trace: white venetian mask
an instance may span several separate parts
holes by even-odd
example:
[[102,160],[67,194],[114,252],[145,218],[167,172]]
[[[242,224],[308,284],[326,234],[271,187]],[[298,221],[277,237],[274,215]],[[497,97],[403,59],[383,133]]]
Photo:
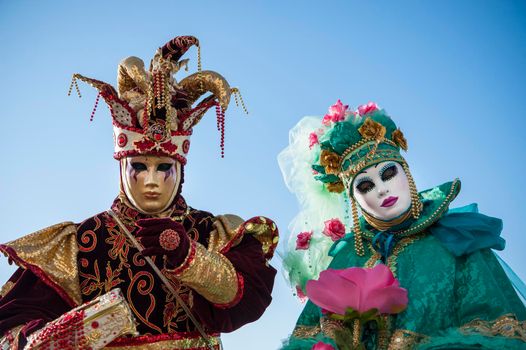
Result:
[[365,169],[356,176],[352,183],[351,193],[361,208],[374,217],[383,221],[389,221],[405,213],[411,207],[411,197],[409,183],[405,172],[399,163],[392,161],[386,161],[371,166]]

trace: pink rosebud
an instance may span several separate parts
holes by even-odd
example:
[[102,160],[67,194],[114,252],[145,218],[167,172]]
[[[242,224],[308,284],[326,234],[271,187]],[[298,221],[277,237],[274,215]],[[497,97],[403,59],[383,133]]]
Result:
[[306,302],[308,298],[306,294],[305,294],[302,289],[298,284],[296,287],[296,292],[297,296],[303,304],[304,303]]
[[297,235],[296,246],[296,250],[307,250],[309,247],[310,242],[313,232],[311,231],[309,232],[302,232]]
[[324,234],[330,237],[333,241],[337,241],[338,240],[344,236],[346,230],[344,225],[339,219],[335,218],[331,219],[324,222],[325,226],[323,231],[323,235]]
[[322,124],[326,126],[329,126],[331,122],[336,122],[343,121],[345,118],[349,113],[347,110],[348,109],[348,105],[343,105],[341,101],[338,98],[338,101],[333,105],[329,107],[328,113],[324,116],[322,120]]
[[362,105],[358,107],[358,114],[361,116],[374,112],[374,111],[379,110],[379,108],[377,104],[373,102],[369,102],[368,104]]
[[309,147],[311,150],[314,145],[319,143],[318,136],[316,133],[317,132],[313,132],[309,134]]
[[311,349],[312,350],[335,350],[335,349],[332,345],[325,343],[321,342],[316,343]]
[[382,263],[372,268],[349,268],[341,270],[329,269],[322,271],[318,280],[311,280],[307,282],[306,287],[307,295],[312,302],[322,308],[332,313],[343,315],[349,307],[360,313],[376,308],[380,314],[393,314],[401,312],[406,308],[408,301],[406,289],[399,287],[399,283],[394,277],[390,269]]

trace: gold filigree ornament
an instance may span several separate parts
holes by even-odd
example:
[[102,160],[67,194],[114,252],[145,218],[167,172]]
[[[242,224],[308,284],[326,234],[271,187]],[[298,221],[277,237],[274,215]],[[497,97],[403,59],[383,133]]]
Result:
[[336,181],[338,182],[331,183],[327,183],[326,186],[328,191],[330,192],[337,193],[341,193],[344,191],[345,187],[342,181]]
[[320,165],[324,166],[326,174],[333,174],[337,175],[340,171],[340,167],[341,157],[337,154],[333,152],[326,150],[322,150],[321,154],[320,155]]
[[381,124],[375,121],[373,121],[369,116],[358,130],[364,139],[371,139],[379,141],[383,139],[386,133],[386,128]]
[[392,133],[392,139],[399,147],[405,151],[409,150],[408,149],[407,141],[404,136],[401,130],[399,128]]

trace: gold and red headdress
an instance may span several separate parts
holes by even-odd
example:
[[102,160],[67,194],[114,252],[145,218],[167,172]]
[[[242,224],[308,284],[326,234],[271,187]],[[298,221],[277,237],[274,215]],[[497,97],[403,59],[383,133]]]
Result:
[[[184,165],[189,149],[192,130],[209,108],[216,107],[218,128],[221,133],[221,152],[224,156],[224,117],[232,94],[240,94],[236,88],[231,88],[225,78],[214,71],[201,71],[199,40],[192,36],[177,36],[157,50],[148,70],[145,69],[144,63],[139,57],[130,56],[121,61],[118,67],[118,85],[116,89],[110,84],[83,76],[74,73],[69,92],[70,94],[74,85],[80,97],[77,80],[85,81],[99,91],[95,105],[96,109],[100,96],[104,99],[111,111],[114,134],[114,159],[137,155],[160,155],[172,157]],[[174,76],[182,67],[187,68],[188,59],[179,60],[193,44],[198,48],[198,71],[177,82]],[[208,92],[212,94],[205,97],[194,106],[199,99]]]

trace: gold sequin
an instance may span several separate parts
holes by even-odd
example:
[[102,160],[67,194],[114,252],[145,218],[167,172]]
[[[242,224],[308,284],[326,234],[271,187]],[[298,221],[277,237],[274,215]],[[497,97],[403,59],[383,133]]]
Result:
[[[237,228],[244,222],[240,217],[233,215],[221,215],[216,217],[216,219],[213,224],[214,230],[210,234],[208,245],[208,250],[211,251],[219,252],[229,244],[235,245],[239,242],[241,237],[237,237]],[[233,238],[238,240],[236,242],[232,242]]]
[[[236,298],[238,291],[238,280],[236,270],[230,261],[223,255],[217,252],[209,251],[202,245],[196,242],[195,245],[195,255],[188,267],[178,274],[174,274],[175,278],[191,288],[211,302],[217,304],[227,304],[231,302]],[[170,274],[170,270],[166,271]]]
[[77,259],[78,247],[76,237],[76,226],[71,222],[65,222],[51,226],[10,242],[5,245],[13,250],[23,262],[16,262],[26,269],[28,264],[36,266],[44,272],[48,278],[61,287],[75,303],[80,304],[82,303],[77,264]]
[[297,325],[292,334],[292,336],[296,337],[297,338],[310,338],[314,337],[318,334],[319,334],[321,330],[320,326],[316,325],[317,326],[307,326]]
[[12,289],[15,284],[14,282],[9,281],[4,284],[4,285],[0,290],[0,296],[3,297]]
[[426,341],[428,337],[425,335],[417,333],[407,330],[399,329],[394,332],[389,343],[388,350],[408,350],[413,349],[416,345]]

